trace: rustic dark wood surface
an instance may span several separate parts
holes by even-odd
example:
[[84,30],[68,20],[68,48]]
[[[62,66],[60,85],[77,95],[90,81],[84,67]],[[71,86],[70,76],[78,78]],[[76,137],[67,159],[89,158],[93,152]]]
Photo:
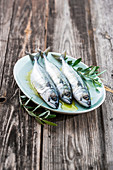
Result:
[[19,89],[13,77],[13,68],[17,60],[23,56],[26,49],[30,51],[35,51],[39,48],[44,49],[50,45],[52,51],[61,52],[65,49],[70,56],[77,58],[82,57],[83,62],[89,65],[100,65],[100,71],[105,69],[108,71],[103,75],[104,80],[104,84],[112,89],[113,87],[113,41],[113,0],[36,0],[8,0],[10,1],[2,0],[0,2],[0,170],[64,170],[76,170],[74,169],[87,170],[96,169],[103,170],[113,170],[113,93],[107,92],[105,102],[96,110],[88,113],[72,116],[63,115],[57,114],[57,117],[53,121],[59,126],[55,127],[46,125],[43,127],[36,122],[32,117],[28,116],[26,112],[21,109],[18,97]]

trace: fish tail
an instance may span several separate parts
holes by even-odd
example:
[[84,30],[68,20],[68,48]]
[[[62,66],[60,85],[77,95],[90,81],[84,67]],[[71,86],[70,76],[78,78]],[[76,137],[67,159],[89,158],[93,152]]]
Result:
[[47,57],[49,50],[50,52],[50,47],[48,47],[44,52],[46,55]]
[[52,54],[51,54],[55,59],[61,62],[63,58],[64,60],[66,57],[66,51],[64,51],[60,54],[62,55]]
[[28,54],[31,60],[33,64],[34,61],[34,57],[35,58],[38,60],[40,55],[42,58],[44,53],[47,57],[49,50],[50,52],[50,47],[49,47],[44,51],[43,51],[40,49],[38,49],[38,53],[36,54],[31,54],[31,53],[26,51],[25,53],[27,56]]
[[40,49],[38,49],[39,54],[40,52],[41,57],[43,57],[44,53],[47,57],[49,50],[50,52],[50,47],[49,47],[44,51],[43,51]]
[[65,59],[66,57],[66,51],[64,50],[61,54],[61,58]]
[[33,64],[34,59],[34,55],[33,55],[29,52],[25,51],[25,53],[27,56],[28,54]]
[[26,51],[25,53],[27,56],[28,54],[32,62],[33,65],[34,62],[35,57],[38,61],[40,55],[39,51],[37,54],[31,54],[31,53]]
[[55,54],[51,54],[55,59],[61,62],[61,56]]

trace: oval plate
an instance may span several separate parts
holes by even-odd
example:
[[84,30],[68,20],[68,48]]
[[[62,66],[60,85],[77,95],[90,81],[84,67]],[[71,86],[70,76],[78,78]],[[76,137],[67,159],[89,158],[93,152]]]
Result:
[[[27,55],[22,58],[18,60],[14,67],[13,74],[14,72],[14,77],[19,87],[25,95],[29,98],[31,98],[32,101],[37,104],[41,104],[42,102],[42,107],[43,107],[52,111],[57,112],[63,114],[76,114],[88,112],[93,110],[100,106],[103,102],[104,102],[106,93],[105,92],[104,86],[102,83],[102,86],[98,88],[100,92],[97,92],[93,86],[92,87],[92,83],[88,84],[89,90],[91,97],[91,104],[92,104],[90,108],[87,108],[83,107],[80,105],[75,101],[75,105],[78,109],[74,111],[64,110],[61,108],[61,104],[59,104],[59,108],[57,109],[53,109],[48,106],[42,99],[38,97],[30,87],[28,82],[26,78],[28,74],[28,72],[32,70],[33,66],[28,55]],[[55,60],[51,54],[59,55],[60,57],[60,53],[50,52],[48,54],[48,59],[60,68],[61,68],[61,64],[56,59]],[[87,65],[83,64],[85,63],[80,62],[76,67],[76,68],[78,67],[87,68]],[[66,56],[73,61],[77,60],[76,59],[69,56]],[[39,61],[40,63],[40,60]]]

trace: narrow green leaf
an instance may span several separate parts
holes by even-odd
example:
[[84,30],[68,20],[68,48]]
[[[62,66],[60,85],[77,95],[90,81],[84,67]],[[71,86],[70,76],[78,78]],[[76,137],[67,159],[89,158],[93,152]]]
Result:
[[100,92],[99,91],[96,86],[95,83],[94,79],[93,81],[92,81],[94,86],[96,90],[96,91]]
[[48,119],[46,118],[50,115],[50,111],[48,109],[48,112],[46,116],[45,115],[44,119]]
[[20,96],[23,100],[23,98],[28,98],[24,95]]
[[26,106],[27,109],[33,109],[35,107],[30,106]]
[[87,75],[88,77],[90,70],[85,70],[87,71],[83,71],[84,75]]
[[95,78],[94,81],[99,81],[99,78]]
[[68,58],[69,57],[65,57],[64,60],[66,61]]
[[100,72],[96,71],[92,74],[98,74]]
[[54,123],[46,120],[42,120],[43,122],[49,125],[56,126],[58,125]]
[[66,62],[70,65],[72,65],[72,60],[70,60]]
[[98,81],[95,81],[94,79],[94,81],[100,88],[101,86],[103,84]]
[[44,125],[42,121],[38,118],[36,116],[35,120],[36,119],[38,123]]
[[77,71],[82,71],[84,69],[80,67],[79,68],[78,66]]
[[21,99],[23,103],[27,100],[27,98],[23,98]]
[[55,115],[51,114],[47,116],[46,119],[56,118],[55,117],[57,116]]
[[28,109],[24,107],[28,114],[33,117],[36,117],[36,115],[32,112],[28,110]]
[[100,92],[97,87],[96,90],[98,92]]
[[96,75],[98,76],[104,73],[105,72],[107,71],[105,70],[101,72]]
[[23,108],[23,104],[20,103],[21,108]]
[[97,77],[96,73],[95,75],[88,75],[90,74],[86,75],[85,76],[91,79],[93,79]]
[[35,112],[42,104],[43,103],[40,104],[36,107],[35,108],[32,112]]
[[82,70],[82,72],[90,71],[93,66],[89,66],[91,67],[88,67]]
[[92,75],[95,71],[97,67],[95,66],[94,66],[89,73],[89,75]]
[[96,72],[99,68],[99,66],[96,66],[96,70],[95,70]]
[[25,106],[30,102],[31,98],[29,98],[24,105]]
[[85,80],[86,80],[86,77],[84,75],[80,74],[81,77]]
[[81,62],[82,58],[80,58],[76,60],[72,65],[72,67],[76,66],[77,64]]
[[39,118],[44,116],[45,115],[49,112],[51,111],[48,110],[44,112],[39,115]]

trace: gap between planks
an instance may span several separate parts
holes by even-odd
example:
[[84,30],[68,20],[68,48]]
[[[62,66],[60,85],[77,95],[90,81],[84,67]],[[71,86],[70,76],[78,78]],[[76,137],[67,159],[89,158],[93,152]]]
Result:
[[[48,25],[49,11],[49,0],[46,0],[46,4],[45,17],[45,25],[44,38],[44,51],[47,47],[47,35]],[[42,170],[42,165],[43,151],[43,134],[44,128],[42,124],[41,126],[41,137],[40,150],[40,170]]]

